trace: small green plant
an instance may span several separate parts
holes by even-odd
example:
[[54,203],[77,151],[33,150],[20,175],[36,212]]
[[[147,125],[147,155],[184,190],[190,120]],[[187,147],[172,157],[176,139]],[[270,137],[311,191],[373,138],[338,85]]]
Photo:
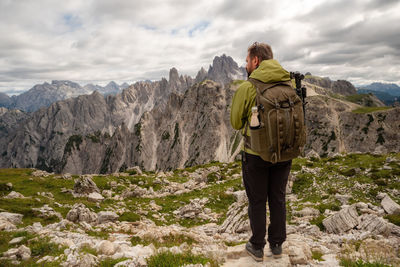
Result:
[[393,107],[388,107],[384,106],[386,107],[361,107],[351,111],[354,113],[362,114],[365,113],[369,113],[379,111],[391,109]]
[[389,220],[392,223],[398,226],[400,226],[400,214],[394,214],[390,215],[386,215],[384,218]]
[[96,256],[98,255],[96,249],[92,247],[89,246],[89,245],[85,245],[81,247],[80,250],[80,251],[84,253],[88,253]]
[[50,242],[50,238],[37,238],[29,241],[28,244],[31,250],[31,255],[34,257],[40,257],[48,255],[59,255],[63,253],[64,249],[66,249],[66,247],[62,247],[57,244]]
[[311,220],[310,219],[310,223],[315,225],[319,227],[321,231],[324,231],[325,229],[325,227],[322,222],[325,218],[325,216],[323,215],[319,215],[318,217],[314,218]]
[[210,261],[211,266],[217,266],[216,262],[203,256],[195,255],[192,254],[188,252],[180,254],[174,254],[168,251],[169,252],[165,252],[150,256],[147,260],[148,267],[157,267],[164,266],[173,267],[177,267],[189,264],[205,264]]
[[312,250],[312,259],[319,261],[326,261],[322,258],[323,254],[321,251],[317,250]]
[[122,214],[118,219],[120,221],[125,221],[132,222],[139,221],[141,217],[137,214],[132,212],[126,212]]
[[340,266],[351,267],[392,267],[389,265],[387,265],[383,263],[377,262],[366,262],[361,259],[356,260],[352,260],[347,258],[341,258],[340,261]]

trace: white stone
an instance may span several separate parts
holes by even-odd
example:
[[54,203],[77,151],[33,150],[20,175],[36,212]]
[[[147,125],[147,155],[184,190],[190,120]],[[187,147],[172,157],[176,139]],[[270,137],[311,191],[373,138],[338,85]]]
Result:
[[355,204],[341,210],[333,215],[329,217],[324,219],[322,223],[325,227],[328,233],[336,233],[336,234],[348,231],[358,225],[359,221],[358,220],[358,215]]
[[9,243],[11,245],[13,245],[21,242],[24,238],[25,237],[15,237],[17,238],[13,238]]
[[101,224],[107,222],[113,222],[117,220],[119,216],[114,212],[108,211],[100,211],[98,214],[98,223]]
[[107,240],[102,240],[98,245],[97,249],[98,253],[106,255],[113,255],[115,253],[116,249],[113,243]]
[[93,192],[88,195],[88,200],[94,202],[100,202],[104,200],[104,198],[100,193],[96,192]]
[[112,196],[112,191],[110,190],[104,190],[103,189],[102,194],[105,198],[111,198]]
[[400,214],[400,205],[398,204],[394,201],[387,195],[382,199],[381,204],[385,211],[389,214]]
[[30,248],[27,247],[23,245],[21,245],[18,249],[18,254],[23,261],[30,259],[31,255],[31,251]]
[[25,198],[22,194],[18,192],[13,191],[11,192],[6,196],[3,198],[8,199],[14,199],[21,198]]
[[73,222],[77,222],[84,221],[88,223],[98,222],[97,221],[98,217],[97,214],[91,211],[82,203],[76,203],[68,213],[65,218]]
[[7,231],[16,230],[17,228],[16,226],[7,220],[2,218],[0,218],[0,231]]
[[21,214],[6,212],[0,212],[0,219],[2,219],[6,220],[15,225],[21,223],[22,221],[23,215]]

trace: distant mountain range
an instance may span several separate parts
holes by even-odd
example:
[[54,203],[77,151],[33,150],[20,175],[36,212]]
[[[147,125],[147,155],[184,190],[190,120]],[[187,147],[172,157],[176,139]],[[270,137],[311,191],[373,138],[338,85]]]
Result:
[[[113,81],[109,82],[106,86],[102,86],[90,84],[83,86],[71,81],[65,80],[54,80],[51,84],[47,83],[35,85],[33,88],[17,96],[10,97],[6,94],[0,92],[0,107],[4,107],[8,109],[18,109],[27,112],[33,112],[42,107],[49,107],[52,103],[81,95],[87,95],[97,91],[104,96],[111,95],[115,95],[121,92],[130,86],[126,83],[119,85]],[[194,79],[186,75],[182,76],[178,76],[178,71],[174,68],[170,69],[169,77],[170,85],[173,92],[182,93],[195,82],[200,82],[206,79],[210,79],[218,82],[222,84],[226,84],[233,80],[240,79],[245,79],[247,76],[245,68],[239,67],[235,61],[230,57],[225,55],[215,57],[212,65],[209,66],[208,72],[203,68],[201,68]]]
[[12,96],[10,97],[6,94],[0,92],[0,107],[4,107],[10,109],[17,109],[28,112],[32,112],[37,110],[42,107],[47,107],[56,101],[63,100],[81,95],[90,94],[94,91],[97,91],[104,95],[115,95],[130,86],[126,83],[119,85],[113,81],[109,83],[104,87],[97,85],[89,84],[82,87],[77,83],[66,80],[53,80],[50,84],[46,82],[45,83],[36,85],[29,90],[17,96]]
[[394,84],[376,83],[372,83],[372,84],[360,87],[357,88],[357,93],[360,94],[364,94],[371,93],[373,94],[387,105],[392,105],[397,101],[399,101],[400,97],[400,88],[398,85]]
[[[230,81],[246,79],[246,72],[235,63],[230,56],[215,57],[208,71],[202,68],[195,78],[179,74],[175,68],[170,69],[168,80],[137,82],[115,95],[109,95],[105,97],[96,90],[89,95],[83,95],[55,102],[48,107],[29,113],[14,109],[0,108],[0,168],[17,167],[34,167],[43,170],[74,174],[91,173],[111,173],[137,165],[146,170],[168,170],[201,164],[214,160],[225,162],[232,161],[240,151],[242,139],[239,131],[234,131],[230,124],[230,107],[235,90],[240,86],[241,81]],[[306,114],[306,122],[308,127],[306,153],[314,151],[321,155],[333,155],[344,152],[399,151],[399,142],[400,136],[398,119],[400,108],[374,107],[373,112],[365,114],[363,103],[359,104],[354,85],[346,81],[331,81],[315,77],[303,82],[308,91]]]

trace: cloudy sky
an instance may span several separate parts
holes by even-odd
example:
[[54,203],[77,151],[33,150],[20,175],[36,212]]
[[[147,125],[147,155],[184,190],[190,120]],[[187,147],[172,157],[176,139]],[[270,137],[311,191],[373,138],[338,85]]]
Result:
[[239,65],[244,65],[247,47],[255,41],[266,42],[272,46],[275,56],[288,71],[310,72],[314,75],[327,76],[334,80],[345,79],[359,85],[377,81],[400,84],[400,0],[353,0],[323,1],[301,0],[297,1],[283,0],[278,1],[260,0],[214,0],[208,1],[168,0],[68,0],[64,1],[44,0],[0,0],[0,91],[12,95],[30,89],[33,85],[54,80],[71,80],[81,84],[94,83],[104,85],[112,80],[121,83],[147,79],[156,80],[168,76],[169,68],[176,67],[183,74],[194,76],[201,67],[207,68],[215,56],[225,54],[232,56]]

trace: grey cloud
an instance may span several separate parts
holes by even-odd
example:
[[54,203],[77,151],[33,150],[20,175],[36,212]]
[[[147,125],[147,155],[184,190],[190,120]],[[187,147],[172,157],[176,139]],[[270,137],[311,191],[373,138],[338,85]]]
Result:
[[275,12],[276,8],[276,1],[256,0],[252,1],[234,0],[225,0],[218,9],[217,8],[215,14],[221,15],[228,19],[244,22],[245,21],[259,20],[267,18],[273,16]]

